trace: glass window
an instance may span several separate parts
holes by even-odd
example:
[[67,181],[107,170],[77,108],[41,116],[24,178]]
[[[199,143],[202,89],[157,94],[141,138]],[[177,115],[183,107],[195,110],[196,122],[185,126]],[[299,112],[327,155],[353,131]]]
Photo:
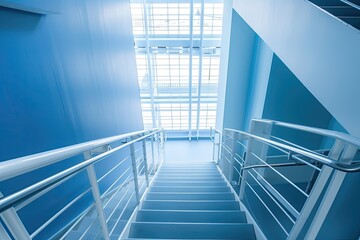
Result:
[[[214,127],[216,118],[217,87],[219,74],[223,5],[223,0],[213,0],[202,5],[197,0],[193,5],[193,16],[191,16],[191,4],[180,0],[169,3],[157,1],[148,1],[146,5],[142,2],[137,0],[131,0],[131,7],[138,77],[142,105],[144,128],[163,127],[170,131],[180,131],[186,136],[190,133]],[[193,29],[189,29],[192,21]],[[201,42],[205,47],[201,48]]]

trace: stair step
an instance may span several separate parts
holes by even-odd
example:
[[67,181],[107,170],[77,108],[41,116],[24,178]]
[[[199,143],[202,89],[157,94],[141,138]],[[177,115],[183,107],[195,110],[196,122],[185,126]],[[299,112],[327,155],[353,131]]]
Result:
[[142,209],[146,209],[167,210],[240,210],[238,202],[229,200],[229,201],[224,200],[220,201],[175,201],[177,200],[172,201],[166,200],[168,201],[158,200],[145,200],[142,204]]
[[158,177],[221,177],[221,174],[215,173],[204,174],[196,173],[181,173],[178,172],[174,173],[166,173],[158,174]]
[[213,178],[205,177],[189,178],[183,177],[183,178],[165,177],[157,177],[156,179],[157,183],[158,181],[167,182],[175,181],[176,182],[182,181],[193,182],[202,182],[206,181],[213,182],[223,182],[224,180],[220,177]]
[[175,239],[173,238],[182,239],[235,239],[254,240],[255,237],[252,225],[243,223],[219,224],[215,224],[207,223],[209,224],[189,223],[148,223],[136,222],[131,225],[130,231],[129,238],[143,238],[166,239]]
[[158,186],[156,187],[150,187],[150,192],[169,192],[173,193],[182,192],[198,192],[196,193],[205,192],[218,192],[216,193],[223,192],[231,192],[231,189],[228,187],[222,187],[204,186],[205,187],[199,186],[201,187],[191,186],[182,187],[176,186]]
[[185,174],[183,175],[188,174],[201,174],[203,175],[208,174],[212,174],[216,175],[215,174],[219,175],[219,172],[216,170],[210,170],[202,171],[204,170],[194,171],[178,170],[163,170],[158,173],[160,174]]
[[138,210],[136,221],[141,222],[181,222],[186,223],[184,222],[201,223],[246,223],[246,217],[244,212],[240,211],[227,211],[225,212],[217,211],[170,211],[148,210]]
[[214,172],[219,173],[219,171],[214,167],[211,167],[207,168],[200,168],[196,169],[192,168],[161,168],[161,172],[194,172],[203,173]]
[[168,171],[170,172],[173,171],[192,172],[218,172],[218,169],[216,167],[212,166],[210,167],[205,167],[193,168],[175,167],[163,167],[161,168],[161,172]]
[[210,161],[208,162],[187,162],[185,163],[181,161],[179,162],[168,162],[163,164],[164,167],[173,166],[185,167],[200,166],[215,166],[215,163]]
[[159,171],[162,173],[215,173],[219,174],[219,171],[217,169],[213,168],[204,168],[194,169],[176,168],[169,168],[165,169],[163,168]]
[[214,163],[210,162],[206,163],[186,164],[167,164],[162,166],[150,188],[136,215],[136,220],[130,226],[128,239],[237,239],[254,240],[255,236],[253,226],[246,223],[246,217],[244,212],[240,211],[240,207],[233,194]]
[[194,171],[200,172],[209,171],[218,171],[216,167],[214,166],[201,166],[199,167],[162,167],[161,169],[162,173],[164,171],[181,171],[185,172],[185,171],[189,172]]
[[180,181],[164,182],[160,181],[154,181],[152,185],[153,186],[183,186],[181,187],[190,186],[222,186],[224,187],[228,185],[223,181],[213,182],[215,181],[205,181],[201,182],[197,181],[198,182]]
[[146,197],[147,200],[234,200],[235,198],[233,194],[231,193],[180,193],[170,193],[172,194],[164,193],[159,193],[149,192]]
[[160,173],[159,172],[158,177],[217,177],[221,176],[220,174],[216,173],[184,173]]

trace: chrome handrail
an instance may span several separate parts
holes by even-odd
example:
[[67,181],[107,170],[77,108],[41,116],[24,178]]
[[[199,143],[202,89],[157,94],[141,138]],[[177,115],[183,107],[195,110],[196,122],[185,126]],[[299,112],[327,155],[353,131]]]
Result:
[[[355,160],[360,147],[360,139],[341,132],[264,119],[254,119],[251,126],[251,133],[229,128],[223,130],[221,143],[222,155],[218,159],[217,164],[245,207],[253,207],[248,201],[249,190],[257,198],[277,223],[285,235],[292,239],[297,239],[300,230],[304,225],[316,203],[321,202],[317,210],[327,212],[333,201],[332,196],[328,195],[321,196],[321,193],[334,192],[339,190],[340,185],[337,181],[343,178],[348,173],[360,172],[360,162]],[[317,150],[311,150],[303,146],[273,135],[273,126],[277,126],[309,133],[327,138],[335,139],[331,148],[322,153]],[[279,190],[278,185],[287,186],[299,196],[304,201],[301,206],[294,203],[283,190]],[[306,183],[305,189],[297,183]],[[250,213],[256,221],[257,215]],[[213,136],[214,132],[212,128],[209,135]],[[286,217],[285,219],[277,218],[281,215]],[[316,218],[308,221],[321,221]],[[215,149],[215,139],[211,138],[214,143],[213,148]],[[284,154],[279,157],[276,152]],[[322,204],[327,201],[332,201],[330,203]],[[289,220],[292,225],[287,226]],[[277,208],[273,208],[276,204]],[[276,212],[280,209],[280,213]]]
[[350,164],[344,164],[331,159],[327,157],[315,154],[310,151],[307,151],[290,146],[271,140],[255,135],[245,132],[233,129],[227,128],[223,130],[228,130],[236,132],[265,143],[279,147],[287,150],[294,153],[297,153],[310,158],[315,161],[322,163],[335,169],[346,172],[356,172],[360,171],[360,163]]
[[293,129],[307,132],[311,133],[328,137],[330,137],[344,141],[357,146],[360,146],[360,139],[358,138],[342,132],[331,130],[313,127],[306,126],[278,121],[265,119],[254,119],[251,121],[258,122],[268,123],[279,126]]
[[[123,188],[130,180],[134,182],[143,175],[147,178],[149,174],[148,170],[147,159],[148,155],[146,139],[150,138],[151,142],[151,154],[153,172],[155,172],[159,160],[163,161],[163,156],[164,140],[165,134],[163,129],[155,129],[139,131],[82,143],[70,146],[14,159],[0,163],[0,181],[12,178],[52,164],[71,157],[82,154],[85,159],[84,161],[55,174],[27,187],[5,196],[0,195],[0,213],[7,213],[5,224],[10,230],[13,237],[17,238],[31,239],[42,231],[61,214],[91,190],[92,190],[95,203],[91,206],[95,206],[98,214],[104,239],[109,239],[110,234],[107,228],[103,210],[106,207],[101,204],[102,199],[113,193],[115,194]],[[85,169],[87,170],[89,180],[91,187],[87,190],[79,195],[49,219],[32,233],[28,233],[16,212],[18,210],[74,176]],[[129,176],[125,182],[112,189],[123,174],[100,196],[98,183],[103,177],[108,175],[109,172],[98,180],[95,171],[94,164],[114,153],[129,146],[130,148],[130,155],[133,169],[132,178],[128,181]],[[142,161],[137,161],[134,154],[140,154],[140,148],[142,148]],[[158,153],[156,158],[154,158],[154,143],[157,142]],[[129,159],[129,155],[109,171],[111,172],[127,159]],[[136,165],[145,164],[140,172],[136,171]],[[134,146],[138,142],[142,142],[142,146],[135,151]],[[136,193],[136,197],[139,198],[139,189],[135,187],[135,191],[132,196]],[[108,144],[112,144],[113,148]],[[148,183],[145,187],[149,187]],[[145,165],[147,169],[144,169]]]
[[342,2],[348,5],[349,6],[350,6],[358,10],[360,10],[360,6],[354,3],[347,0],[339,0]]
[[267,164],[269,165],[263,164],[258,164],[250,165],[242,167],[242,170],[245,170],[255,168],[260,168],[277,167],[285,167],[302,166],[306,166],[306,164],[302,163],[277,163],[275,164]]
[[[36,193],[50,187],[63,179],[80,171],[84,169],[88,166],[95,163],[101,159],[115,152],[132,144],[148,137],[154,133],[151,133],[144,136],[126,143],[122,145],[112,149],[104,153],[98,155],[74,166],[60,172],[39,182],[32,185],[19,191],[7,196],[0,199],[0,213],[11,207],[17,203],[22,201]],[[155,133],[161,130],[156,130]]]
[[124,139],[142,134],[148,132],[152,132],[160,129],[152,129],[150,130],[146,130],[129,133],[101,139],[86,142],[52,150],[17,158],[4,161],[0,162],[0,182],[42,167],[44,167],[65,159],[69,158],[104,145],[118,141]]

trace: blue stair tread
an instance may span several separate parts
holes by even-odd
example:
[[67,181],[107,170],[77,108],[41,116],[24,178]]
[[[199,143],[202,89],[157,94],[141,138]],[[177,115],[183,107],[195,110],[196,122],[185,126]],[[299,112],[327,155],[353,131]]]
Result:
[[205,224],[201,223],[150,223],[136,222],[131,225],[129,236],[131,238],[145,238],[168,239],[233,239],[256,240],[252,224],[240,223],[213,224],[209,223]]
[[195,182],[193,183],[200,182],[215,182],[220,183],[218,182],[223,182],[223,179],[221,178],[176,178],[160,177],[161,178],[157,178],[156,182]]
[[184,222],[201,223],[246,223],[246,217],[244,212],[240,211],[189,211],[170,211],[148,210],[139,210],[137,214],[136,221],[143,222],[181,222],[186,223]]
[[217,201],[171,201],[165,200],[167,201],[157,200],[145,200],[142,204],[142,209],[151,209],[174,210],[240,210],[240,208],[238,202],[229,200]]
[[149,200],[234,200],[235,198],[233,194],[231,193],[179,193],[171,193],[171,194],[160,192],[152,192],[147,194],[146,199]]
[[200,181],[195,182],[177,181],[170,182],[154,181],[152,185],[153,186],[183,186],[181,187],[190,186],[227,186],[227,184],[225,182],[221,181],[216,182],[210,181],[206,181],[198,182]]
[[256,239],[253,226],[247,223],[245,213],[240,211],[240,207],[233,194],[214,163],[208,162],[209,163],[183,164],[166,164],[162,166],[145,199],[142,203],[139,211],[137,212],[136,219],[130,226],[128,239],[237,239],[252,240]]
[[226,186],[226,187],[200,186],[187,186],[183,187],[177,186],[160,186],[158,187],[150,187],[150,192],[175,192],[173,193],[180,192],[231,192],[231,190],[230,188]]
[[163,171],[158,173],[158,176],[175,176],[179,175],[186,176],[222,176],[216,171],[211,171],[203,172],[205,171],[193,172],[195,171],[191,172],[187,171],[182,172],[174,171]]

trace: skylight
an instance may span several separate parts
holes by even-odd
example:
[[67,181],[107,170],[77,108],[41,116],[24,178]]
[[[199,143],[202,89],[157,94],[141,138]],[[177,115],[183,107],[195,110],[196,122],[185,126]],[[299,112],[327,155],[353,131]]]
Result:
[[140,88],[144,128],[162,127],[168,130],[168,134],[183,137],[198,137],[207,132],[209,128],[215,126],[217,95],[217,89],[219,72],[223,6],[223,0],[190,1],[182,0],[163,1],[157,0],[131,0],[131,6],[137,65]]

